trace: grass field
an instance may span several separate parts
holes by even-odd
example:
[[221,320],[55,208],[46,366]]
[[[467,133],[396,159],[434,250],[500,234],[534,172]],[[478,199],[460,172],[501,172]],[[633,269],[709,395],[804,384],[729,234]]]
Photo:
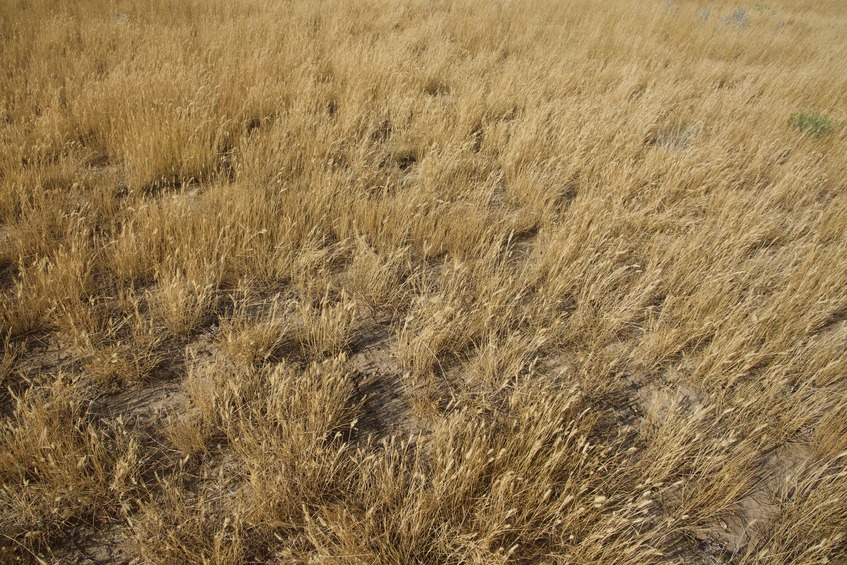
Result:
[[3,0],[0,14],[0,562],[436,564],[551,563],[847,563],[847,30],[844,0],[769,0],[768,5],[691,1],[241,0]]

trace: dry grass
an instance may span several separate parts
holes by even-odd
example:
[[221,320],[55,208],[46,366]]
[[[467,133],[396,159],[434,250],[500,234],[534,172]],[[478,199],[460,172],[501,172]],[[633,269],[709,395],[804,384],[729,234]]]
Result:
[[8,551],[17,549],[7,542],[17,542],[18,547],[27,547],[30,551],[48,549],[52,543],[70,539],[73,531],[88,522],[97,521],[118,513],[140,486],[139,477],[140,458],[138,441],[123,428],[123,422],[118,420],[103,428],[92,422],[73,384],[68,384],[60,375],[45,389],[30,388],[22,397],[17,397],[14,413],[3,423],[2,436],[4,451],[0,460],[0,475],[3,481],[2,498],[3,502],[2,529],[6,543],[3,548],[4,558],[12,558]]
[[[0,554],[5,562],[90,559],[107,544],[150,562],[505,563],[823,563],[847,555],[847,419],[847,199],[846,74],[835,62],[847,59],[847,20],[838,0],[741,6],[722,2],[501,2],[191,0],[51,2],[32,0],[0,4],[0,380]],[[812,116],[825,127],[808,134],[792,116]]]

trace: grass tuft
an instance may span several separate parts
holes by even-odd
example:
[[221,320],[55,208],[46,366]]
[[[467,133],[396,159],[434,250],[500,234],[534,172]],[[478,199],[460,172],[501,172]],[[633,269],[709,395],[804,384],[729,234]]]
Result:
[[814,138],[820,138],[833,131],[833,123],[827,116],[816,112],[799,112],[791,115],[788,122],[791,127]]

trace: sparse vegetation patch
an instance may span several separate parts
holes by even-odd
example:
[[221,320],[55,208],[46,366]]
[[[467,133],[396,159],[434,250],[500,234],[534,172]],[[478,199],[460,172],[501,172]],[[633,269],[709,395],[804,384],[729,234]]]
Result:
[[820,138],[832,131],[833,127],[832,121],[825,115],[815,112],[799,112],[791,115],[789,119],[789,125],[801,133],[805,133],[814,138]]

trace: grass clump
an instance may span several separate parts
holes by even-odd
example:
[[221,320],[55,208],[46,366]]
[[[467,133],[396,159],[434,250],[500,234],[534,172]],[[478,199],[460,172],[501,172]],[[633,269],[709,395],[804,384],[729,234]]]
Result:
[[799,112],[791,115],[788,122],[791,127],[814,138],[820,138],[833,131],[833,123],[826,115],[815,112]]
[[139,487],[141,458],[138,440],[124,428],[123,422],[116,422],[109,426],[98,425],[87,409],[76,386],[60,377],[50,384],[29,390],[15,398],[15,406],[12,416],[0,423],[0,481],[0,556],[10,557],[21,551],[28,553],[42,549],[84,520],[89,521],[115,514]]

